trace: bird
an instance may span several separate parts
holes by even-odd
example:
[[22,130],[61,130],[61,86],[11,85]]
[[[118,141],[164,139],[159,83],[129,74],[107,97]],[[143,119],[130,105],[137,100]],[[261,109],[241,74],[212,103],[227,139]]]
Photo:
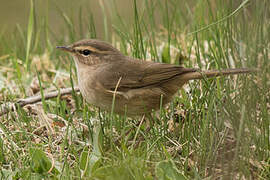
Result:
[[182,88],[184,84],[191,80],[220,76],[254,72],[254,69],[244,68],[239,68],[220,70],[206,70],[202,71],[195,68],[188,68],[178,65],[154,62],[155,61],[147,61],[124,55],[110,44],[104,41],[96,39],[84,39],[67,46],[57,46],[58,49],[68,52],[73,56],[77,72],[78,86],[83,97],[87,102],[106,111],[111,111],[113,106],[113,112],[121,115],[132,116],[138,116],[147,114],[160,109],[160,107],[170,103],[178,90]]

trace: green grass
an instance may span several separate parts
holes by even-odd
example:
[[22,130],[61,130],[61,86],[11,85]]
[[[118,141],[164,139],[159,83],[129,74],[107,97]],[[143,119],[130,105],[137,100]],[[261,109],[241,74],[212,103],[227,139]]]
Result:
[[[18,25],[14,30],[0,29],[0,105],[7,106],[16,100],[32,95],[34,91],[43,94],[52,89],[74,86],[76,82],[76,72],[71,57],[55,50],[55,46],[68,44],[80,39],[97,37],[96,21],[103,21],[102,39],[109,41],[127,55],[155,61],[177,64],[180,56],[185,67],[198,67],[202,69],[221,69],[237,67],[259,68],[260,72],[256,74],[214,78],[190,82],[178,92],[174,100],[157,114],[153,113],[153,120],[149,132],[145,123],[135,126],[143,117],[130,118],[101,111],[85,102],[80,94],[73,93],[64,97],[59,97],[24,107],[0,117],[0,179],[156,179],[214,179],[219,178],[244,179],[270,179],[270,82],[270,60],[270,39],[269,8],[270,4],[267,0],[255,1],[244,1],[244,8],[241,1],[203,0],[193,0],[188,2],[180,0],[165,1],[161,0],[139,1],[133,0],[130,9],[133,13],[133,18],[123,17],[119,14],[117,1],[99,1],[103,17],[95,17],[90,7],[82,5],[77,20],[57,6],[57,12],[62,18],[61,23],[65,31],[56,35],[48,21],[49,15],[39,16],[35,9],[35,0],[30,8],[28,25],[26,29]],[[135,128],[127,137],[125,133],[131,128]],[[143,138],[140,144],[136,143]]]

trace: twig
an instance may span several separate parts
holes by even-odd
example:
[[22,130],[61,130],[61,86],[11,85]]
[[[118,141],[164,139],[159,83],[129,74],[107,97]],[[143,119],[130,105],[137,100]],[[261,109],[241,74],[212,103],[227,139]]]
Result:
[[[42,96],[40,95],[35,95],[37,96],[32,96],[27,98],[18,100],[17,102],[13,103],[10,105],[6,106],[6,104],[2,104],[0,107],[0,116],[1,116],[8,113],[8,112],[13,111],[17,108],[20,107],[24,107],[25,105],[32,104],[39,102],[42,100]],[[66,88],[50,92],[49,92],[43,95],[45,100],[57,97],[57,96],[61,96],[69,94],[71,94],[73,90],[70,86],[70,88]],[[74,87],[74,91],[77,92],[79,91],[79,89],[78,87]]]

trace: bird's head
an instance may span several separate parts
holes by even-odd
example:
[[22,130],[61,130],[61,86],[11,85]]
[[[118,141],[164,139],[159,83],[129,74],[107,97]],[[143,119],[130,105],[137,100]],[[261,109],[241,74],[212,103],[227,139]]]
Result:
[[123,56],[120,51],[119,51],[108,43],[99,40],[93,39],[89,39],[87,40],[82,40],[74,43],[74,44],[67,46],[58,46],[57,48],[70,53],[74,58],[75,62],[78,63],[91,66],[92,65],[94,65],[108,62],[116,60],[120,58],[115,58],[115,56]]

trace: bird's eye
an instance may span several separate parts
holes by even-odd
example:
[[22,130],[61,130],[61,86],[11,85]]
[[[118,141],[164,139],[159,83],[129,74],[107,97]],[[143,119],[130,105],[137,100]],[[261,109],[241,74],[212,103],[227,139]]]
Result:
[[80,52],[80,53],[84,55],[84,56],[88,56],[91,52],[90,50],[86,49]]

